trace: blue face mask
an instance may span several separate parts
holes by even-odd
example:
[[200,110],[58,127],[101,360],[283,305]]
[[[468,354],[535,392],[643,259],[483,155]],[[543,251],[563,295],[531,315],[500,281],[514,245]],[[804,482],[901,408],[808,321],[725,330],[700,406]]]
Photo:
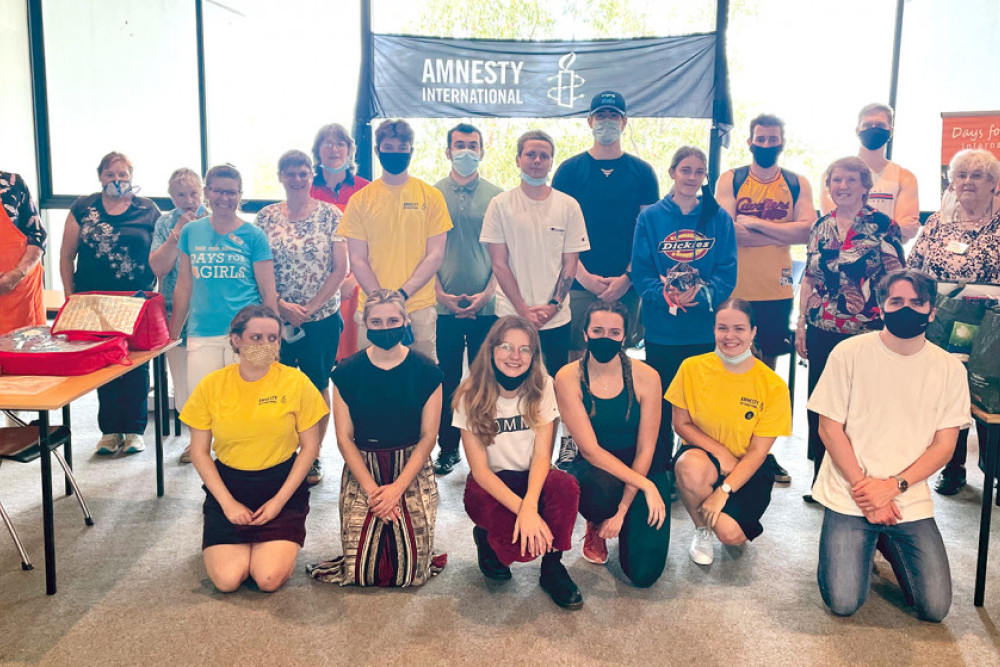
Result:
[[451,159],[453,169],[462,177],[469,177],[477,171],[480,163],[480,157],[478,153],[470,149],[453,151]]
[[622,132],[621,121],[614,119],[604,119],[600,120],[595,120],[593,125],[592,132],[597,142],[603,145],[609,145],[614,143],[619,140]]
[[321,168],[326,171],[335,174],[341,173],[349,169],[350,165],[349,161],[345,160],[345,162],[339,167],[334,168],[321,163]]
[[534,186],[541,186],[546,184],[548,179],[547,176],[539,178],[533,178],[521,170],[520,176],[523,181],[529,185]]
[[130,180],[113,180],[106,185],[103,190],[104,194],[113,198],[119,198],[138,191],[138,188],[133,188]]

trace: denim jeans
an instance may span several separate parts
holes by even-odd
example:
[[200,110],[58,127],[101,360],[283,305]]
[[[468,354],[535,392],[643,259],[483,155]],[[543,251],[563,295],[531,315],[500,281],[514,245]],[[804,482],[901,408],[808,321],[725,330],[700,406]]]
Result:
[[933,518],[896,524],[892,526],[871,524],[863,517],[844,515],[826,508],[821,534],[818,573],[818,583],[823,600],[833,613],[840,616],[850,616],[858,610],[868,597],[873,558],[877,543],[882,545],[908,603],[915,608],[920,619],[935,622],[941,621],[949,612],[952,596],[952,585],[949,564],[943,541]]

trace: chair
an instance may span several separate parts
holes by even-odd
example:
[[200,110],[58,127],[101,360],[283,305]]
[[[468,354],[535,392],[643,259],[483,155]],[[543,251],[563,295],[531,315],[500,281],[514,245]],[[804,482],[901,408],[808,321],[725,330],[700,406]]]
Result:
[[[38,458],[42,454],[39,439],[39,428],[35,425],[16,426],[0,428],[0,465],[4,461],[28,463]],[[49,427],[49,443],[50,450],[61,466],[76,496],[84,515],[86,525],[91,527],[94,523],[85,500],[70,469],[58,448],[70,441],[70,430],[62,425]],[[0,502],[0,516],[11,535],[20,554],[23,570],[31,570],[33,567],[6,511]]]

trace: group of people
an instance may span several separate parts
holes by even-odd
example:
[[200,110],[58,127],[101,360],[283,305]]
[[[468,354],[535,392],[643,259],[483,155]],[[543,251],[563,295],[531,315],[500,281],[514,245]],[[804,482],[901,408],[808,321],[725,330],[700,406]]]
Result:
[[[994,204],[1000,165],[987,151],[964,150],[951,162],[951,202],[928,221],[907,259],[901,245],[920,231],[915,178],[884,155],[892,130],[892,108],[870,104],[859,113],[860,156],[837,159],[827,170],[819,219],[808,180],[778,166],[786,131],[779,118],[761,114],[750,123],[751,164],[725,172],[711,193],[703,151],[683,146],[670,160],[671,191],[662,199],[652,166],[621,148],[628,117],[623,95],[608,90],[593,97],[587,122],[595,138],[591,149],[563,161],[549,182],[557,147],[546,132],[530,130],[516,142],[520,184],[507,192],[479,176],[484,136],[475,126],[460,122],[446,136],[450,173],[433,186],[407,173],[415,137],[405,121],[384,121],[374,133],[382,177],[370,183],[356,174],[354,141],[340,124],[320,128],[310,156],[294,149],[281,156],[277,170],[287,198],[261,210],[254,225],[238,217],[242,178],[232,165],[213,166],[202,182],[193,170],[178,169],[168,183],[175,209],[164,215],[132,189],[132,164],[118,152],[104,157],[98,170],[102,191],[76,201],[67,220],[60,265],[66,294],[84,290],[151,290],[158,279],[170,309],[170,335],[185,342],[168,356],[178,409],[192,436],[186,453],[206,485],[203,552],[209,576],[220,591],[233,591],[251,576],[262,590],[274,590],[288,580],[304,538],[309,486],[322,478],[319,450],[333,411],[336,441],[345,461],[340,497],[342,553],[306,568],[313,578],[342,585],[407,586],[421,584],[444,568],[448,557],[434,551],[438,475],[451,474],[464,452],[469,468],[464,499],[484,576],[509,580],[511,564],[541,558],[540,586],[563,608],[580,608],[584,599],[562,563],[578,512],[586,521],[583,557],[596,564],[608,561],[607,540],[617,538],[622,569],[634,586],[651,586],[663,573],[669,540],[671,483],[696,527],[688,555],[701,566],[713,563],[714,539],[736,548],[759,536],[774,484],[791,480],[769,449],[792,430],[788,387],[774,371],[775,358],[794,349],[809,362],[809,456],[816,462],[813,489],[804,499],[825,506],[818,575],[823,598],[835,614],[851,614],[864,602],[876,544],[922,619],[941,620],[951,604],[948,566],[925,480],[948,461],[937,490],[953,494],[962,485],[970,401],[962,364],[923,338],[936,296],[936,280],[1000,283],[1000,212]],[[100,454],[142,451],[149,373],[139,368],[100,390]],[[20,179],[3,173],[0,194],[23,241],[0,257],[0,294],[35,277],[45,238]],[[808,249],[794,336],[790,333],[796,277],[789,247],[797,243]],[[645,363],[624,352],[644,340]]]

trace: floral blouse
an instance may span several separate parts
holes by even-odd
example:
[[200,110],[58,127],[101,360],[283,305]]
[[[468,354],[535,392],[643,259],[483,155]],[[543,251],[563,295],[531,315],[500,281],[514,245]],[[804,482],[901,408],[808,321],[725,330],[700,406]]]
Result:
[[[265,232],[274,257],[274,270],[278,297],[290,303],[305,305],[317,294],[334,269],[334,243],[344,243],[344,238],[336,233],[342,214],[337,207],[317,200],[317,206],[307,218],[299,221],[289,221],[284,203],[277,203],[266,206],[257,214],[256,225]],[[308,321],[317,321],[331,316],[338,311],[340,303],[339,289],[329,301],[317,310]]]
[[128,208],[121,214],[111,215],[104,209],[101,192],[77,199],[73,204],[70,211],[79,225],[79,240],[74,277],[75,292],[99,290],[125,291],[153,290],[157,281],[149,263],[149,255],[155,223],[160,213],[154,202],[146,198],[134,196]]
[[0,202],[14,226],[27,237],[26,243],[45,249],[46,243],[46,232],[41,222],[37,209],[23,180],[18,174],[0,171]]
[[866,206],[861,209],[844,239],[840,238],[835,212],[823,216],[813,226],[807,248],[808,254],[805,275],[812,283],[813,293],[808,297],[806,318],[808,323],[823,330],[846,334],[856,334],[878,328],[881,324],[881,314],[876,297],[876,286],[886,273],[902,267],[904,263],[899,228],[889,217]]
[[993,218],[978,229],[955,222],[942,220],[940,212],[933,214],[927,221],[910,254],[908,266],[925,272],[939,280],[950,282],[962,281],[1000,285],[1000,210]]

